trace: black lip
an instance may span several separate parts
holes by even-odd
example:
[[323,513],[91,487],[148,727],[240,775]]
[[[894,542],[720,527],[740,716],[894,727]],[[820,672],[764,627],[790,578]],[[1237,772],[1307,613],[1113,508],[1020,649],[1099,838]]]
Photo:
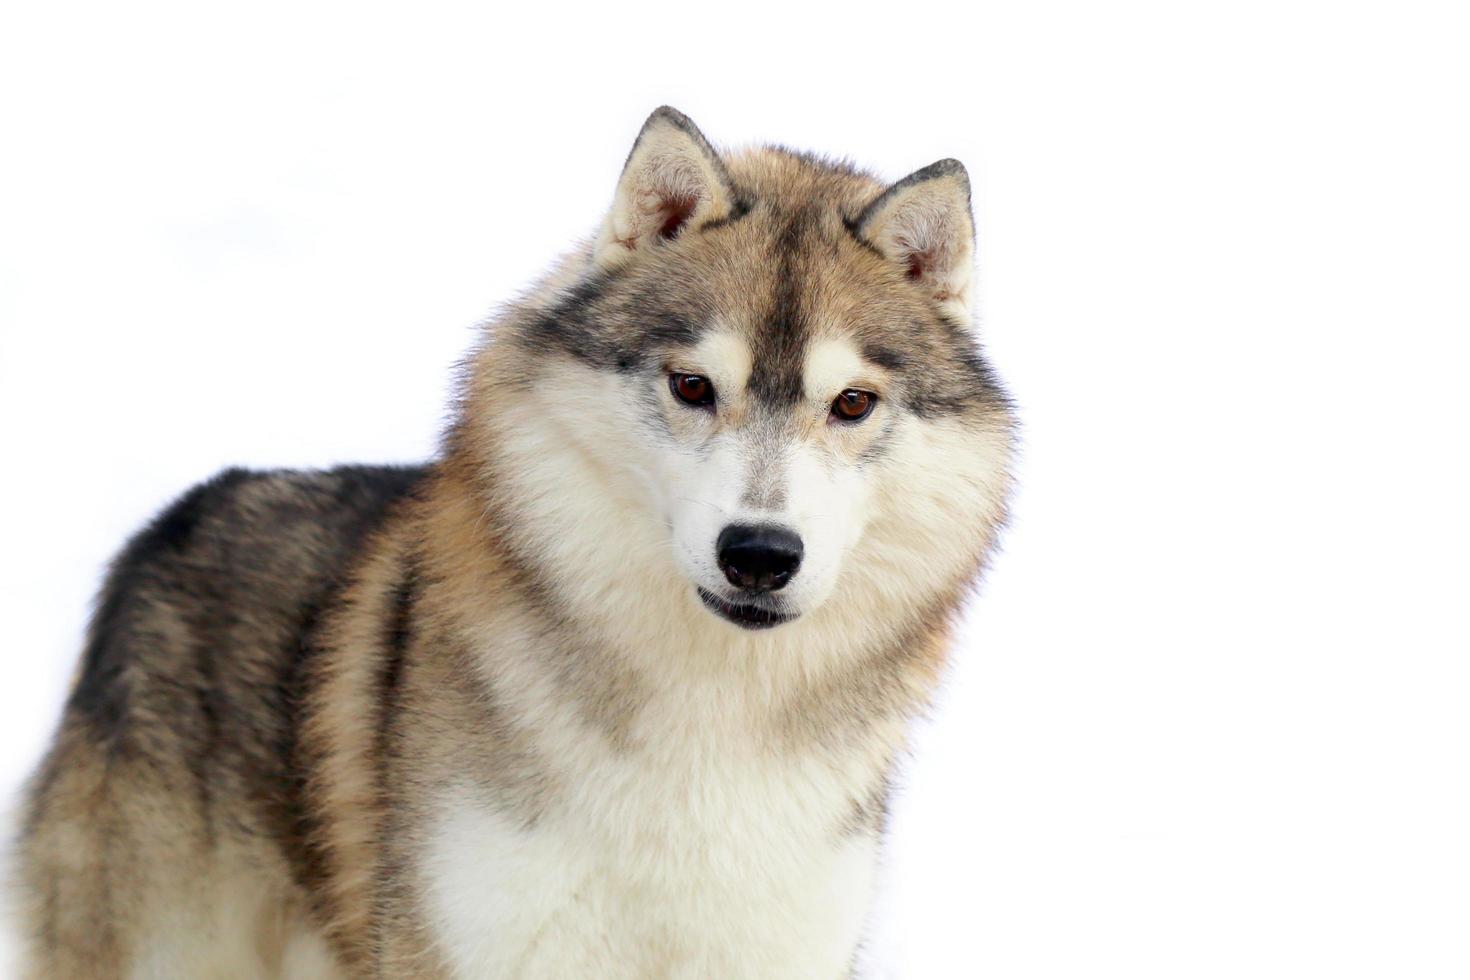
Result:
[[701,587],[697,587],[698,594],[704,605],[728,621],[743,628],[753,630],[773,628],[797,617],[793,615],[779,612],[750,604],[733,603],[719,597]]

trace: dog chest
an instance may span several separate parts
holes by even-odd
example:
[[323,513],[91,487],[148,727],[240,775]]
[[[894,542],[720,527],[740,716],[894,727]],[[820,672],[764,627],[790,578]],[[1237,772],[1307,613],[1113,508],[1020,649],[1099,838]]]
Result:
[[505,812],[481,792],[459,791],[444,797],[423,851],[421,874],[427,919],[442,953],[461,977],[687,976],[836,978],[845,974],[867,910],[877,842],[871,834],[853,832],[843,815],[850,810],[850,791],[823,766],[728,765],[717,774],[613,764],[568,792],[531,823]]

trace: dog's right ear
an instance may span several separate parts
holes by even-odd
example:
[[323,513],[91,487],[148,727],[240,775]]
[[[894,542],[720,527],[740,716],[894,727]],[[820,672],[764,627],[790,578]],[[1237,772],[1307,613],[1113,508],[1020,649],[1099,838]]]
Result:
[[594,263],[605,270],[621,264],[641,250],[658,247],[662,242],[675,238],[687,227],[730,215],[736,200],[723,164],[701,132],[685,115],[666,105],[654,111],[643,126],[624,167],[610,211],[602,227],[594,249]]

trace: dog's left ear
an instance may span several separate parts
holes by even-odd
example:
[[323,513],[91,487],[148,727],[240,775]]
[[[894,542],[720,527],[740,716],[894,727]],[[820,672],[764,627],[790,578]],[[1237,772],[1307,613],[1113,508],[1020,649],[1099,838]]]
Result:
[[594,251],[594,263],[603,269],[620,265],[641,250],[655,248],[692,226],[729,215],[736,200],[723,164],[701,132],[685,115],[666,105],[654,111],[643,126],[623,170],[612,207],[602,227]]
[[958,160],[948,159],[929,165],[893,185],[864,209],[853,225],[857,234],[902,268],[909,278],[928,291],[944,310],[968,325],[973,315],[970,289],[974,259],[974,225],[971,211],[970,186],[965,168]]

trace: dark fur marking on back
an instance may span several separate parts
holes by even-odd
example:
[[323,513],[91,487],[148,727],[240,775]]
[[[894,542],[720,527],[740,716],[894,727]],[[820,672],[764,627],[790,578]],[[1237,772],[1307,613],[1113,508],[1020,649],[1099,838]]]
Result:
[[178,560],[207,516],[223,505],[252,474],[242,469],[229,469],[187,492],[132,538],[112,564],[89,629],[79,678],[68,700],[68,709],[87,719],[110,753],[123,751],[130,693],[125,675],[136,659],[135,641],[138,629],[147,627],[147,591],[168,584],[159,580]]
[[[217,824],[244,833],[267,829],[280,843],[294,879],[303,885],[325,877],[325,867],[310,843],[317,829],[304,798],[307,761],[300,752],[298,735],[308,665],[318,650],[312,637],[320,618],[330,609],[360,550],[393,503],[409,494],[427,472],[424,468],[353,466],[318,473],[230,471],[230,495],[186,495],[198,505],[191,535],[184,533],[188,521],[174,519],[171,538],[178,554],[158,556],[149,567],[149,587],[175,597],[190,641],[178,665],[192,670],[193,698],[177,702],[194,710],[194,721],[178,718],[172,736],[189,740],[182,748],[206,819],[202,826],[211,837]],[[297,563],[294,574],[302,574],[301,562],[310,561],[314,570],[289,608],[269,606],[279,595],[264,561],[278,554]],[[236,509],[236,496],[249,483],[276,494],[255,502],[265,513]],[[248,794],[249,808],[230,798],[239,783],[268,789]],[[302,551],[293,528],[311,527],[312,546]],[[270,636],[290,637],[281,647],[259,646]],[[128,656],[145,660],[159,651],[134,648]],[[261,616],[265,633],[252,632],[251,615]],[[149,687],[161,686],[156,669],[146,677]],[[254,667],[235,661],[245,651]],[[157,691],[141,691],[156,700]]]

